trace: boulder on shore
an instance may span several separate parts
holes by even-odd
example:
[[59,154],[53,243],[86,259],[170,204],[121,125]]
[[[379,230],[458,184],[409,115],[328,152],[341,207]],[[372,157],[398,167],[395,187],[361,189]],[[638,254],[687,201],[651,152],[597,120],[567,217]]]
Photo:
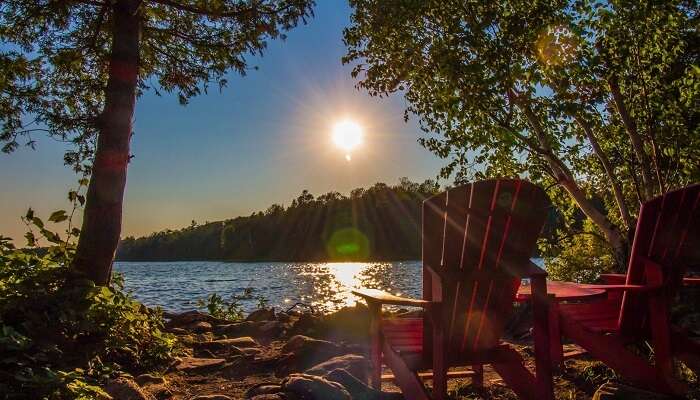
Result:
[[252,321],[256,322],[265,321],[270,321],[275,320],[275,312],[274,308],[262,308],[252,312],[246,317],[246,321]]
[[204,358],[186,357],[182,357],[175,365],[175,370],[187,373],[197,373],[225,365],[226,360],[221,358]]
[[286,344],[281,349],[281,353],[285,354],[280,360],[276,372],[276,376],[285,376],[291,373],[303,371],[336,356],[340,355],[345,351],[342,347],[334,343],[322,340],[315,339],[301,335],[296,335],[288,340]]
[[290,392],[308,400],[353,400],[349,392],[339,383],[330,381],[324,378],[312,375],[302,374],[292,374],[282,382],[282,388],[284,392]]
[[115,400],[156,400],[152,395],[143,392],[137,383],[132,380],[125,377],[121,377],[108,382],[102,389]]
[[232,323],[230,324],[218,325],[213,328],[213,333],[220,336],[223,335],[236,337],[237,336],[252,336],[257,337],[261,336],[260,328],[267,323],[263,321],[259,322],[251,321],[243,321],[245,322]]
[[372,400],[403,400],[402,394],[397,392],[382,392],[373,388],[369,387],[366,383],[359,380],[354,376],[343,369],[336,369],[327,374],[325,378],[340,384],[344,386],[346,390],[350,393],[353,399]]
[[305,371],[306,374],[320,376],[325,376],[335,370],[343,370],[362,382],[368,382],[368,372],[370,368],[369,362],[363,356],[354,354],[347,354],[345,355],[337,356],[314,366],[311,368]]
[[150,374],[144,374],[137,376],[135,379],[136,383],[143,387],[143,386],[155,384],[164,384],[166,381],[164,377]]

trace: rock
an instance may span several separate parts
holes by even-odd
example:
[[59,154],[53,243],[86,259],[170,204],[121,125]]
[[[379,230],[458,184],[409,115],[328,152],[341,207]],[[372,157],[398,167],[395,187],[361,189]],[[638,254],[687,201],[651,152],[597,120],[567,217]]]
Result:
[[182,328],[176,327],[168,329],[169,332],[174,334],[177,335],[188,335],[189,333],[188,331]]
[[245,394],[245,399],[253,398],[260,395],[273,394],[278,393],[283,391],[281,385],[268,383],[262,383],[254,386],[248,389]]
[[299,396],[305,399],[314,400],[352,400],[352,398],[346,389],[339,383],[333,382],[321,377],[303,374],[292,374],[282,382],[282,389],[286,392],[290,392]]
[[245,337],[241,337],[230,339],[229,338],[231,344],[237,347],[242,348],[258,347],[259,343],[249,336],[243,336]]
[[240,337],[242,338],[228,339],[224,339],[209,341],[198,342],[193,344],[194,351],[225,352],[230,355],[231,353],[240,354],[244,354],[244,349],[255,349],[259,346],[257,342],[250,337]]
[[320,318],[317,317],[310,313],[302,313],[299,317],[293,324],[290,330],[290,334],[308,334],[316,331],[318,326],[320,322]]
[[286,355],[279,361],[276,371],[276,376],[284,376],[294,372],[300,372],[343,353],[343,349],[339,346],[331,342],[315,339],[301,335],[296,335],[289,339],[286,344],[282,347],[281,352]]
[[188,373],[196,373],[213,368],[223,366],[226,360],[221,358],[203,358],[187,357],[183,357],[175,366],[175,370]]
[[289,314],[282,312],[281,312],[277,314],[277,320],[284,323],[289,322],[293,319],[292,318]]
[[195,349],[193,355],[198,358],[206,358],[210,359],[219,358],[213,352],[206,349]]
[[268,321],[266,322],[258,328],[259,335],[270,338],[279,336],[285,329],[285,324],[275,320],[276,321]]
[[155,399],[162,400],[170,399],[173,397],[173,393],[170,389],[163,385],[160,386],[158,386],[154,391],[153,388],[149,388],[149,391],[157,398]]
[[192,398],[189,400],[233,400],[233,398],[226,395],[218,394],[213,394],[209,395],[199,395]]
[[246,319],[246,321],[270,321],[275,319],[275,312],[274,308],[261,308],[250,313]]
[[135,380],[140,386],[144,386],[154,384],[163,384],[167,381],[163,377],[150,374],[143,374],[136,377]]
[[620,384],[608,382],[600,386],[592,398],[592,400],[624,400],[628,399],[645,400],[664,400],[671,399],[672,397]]
[[254,356],[259,354],[262,353],[262,350],[258,348],[245,348],[247,349],[242,349],[244,355],[249,356]]
[[208,322],[204,321],[197,321],[199,322],[194,322],[183,327],[183,329],[196,333],[201,333],[208,332],[212,330],[212,324]]
[[291,397],[281,393],[277,394],[264,394],[255,396],[249,399],[252,400],[291,400]]
[[345,355],[334,357],[311,368],[306,370],[305,373],[311,375],[324,376],[335,370],[340,369],[345,371],[353,376],[362,382],[368,382],[368,372],[370,368],[369,362],[363,356],[352,354]]
[[102,389],[115,400],[152,400],[155,398],[151,395],[143,392],[140,388],[137,383],[130,379],[124,377],[120,377],[107,383]]
[[295,335],[289,339],[281,349],[281,353],[290,353],[297,354],[305,352],[321,352],[330,354],[333,353],[336,355],[341,351],[340,346],[334,343],[328,341],[316,339],[302,335]]
[[203,321],[208,322],[212,324],[224,324],[230,321],[228,321],[211,316],[211,315],[194,310],[178,314],[168,313],[164,313],[164,317],[169,320],[166,323],[166,328],[170,328],[179,327],[197,322]]
[[340,384],[344,386],[346,390],[350,393],[353,399],[374,400],[402,400],[403,396],[399,393],[393,392],[382,392],[370,387],[343,369],[335,369],[326,375],[325,378],[329,380]]
[[245,335],[259,336],[259,328],[266,323],[265,322],[247,321],[242,322],[222,325],[218,325],[214,327],[213,332],[217,335],[223,335],[235,337]]
[[334,341],[339,342],[343,341],[345,342],[366,343],[368,338],[369,328],[369,313],[367,307],[359,303],[354,307],[345,307],[324,317],[317,328],[320,335]]

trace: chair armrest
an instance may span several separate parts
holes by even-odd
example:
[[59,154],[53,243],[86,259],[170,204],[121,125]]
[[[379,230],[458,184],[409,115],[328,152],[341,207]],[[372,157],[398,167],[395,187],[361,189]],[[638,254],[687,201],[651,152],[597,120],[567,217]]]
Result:
[[683,279],[683,285],[686,286],[700,286],[700,278],[696,277],[686,277],[684,278]]
[[616,291],[631,292],[653,292],[658,290],[663,287],[660,285],[609,285],[603,284],[599,285],[593,284],[580,285],[588,289],[598,289],[612,292]]
[[438,303],[425,300],[407,298],[393,295],[384,291],[373,289],[359,289],[350,291],[357,296],[362,298],[369,303],[380,305],[384,304],[391,305],[398,305],[418,307],[425,308],[429,308],[440,303]]
[[624,284],[626,280],[626,274],[601,274],[600,277],[604,282],[604,284],[611,285],[615,285]]

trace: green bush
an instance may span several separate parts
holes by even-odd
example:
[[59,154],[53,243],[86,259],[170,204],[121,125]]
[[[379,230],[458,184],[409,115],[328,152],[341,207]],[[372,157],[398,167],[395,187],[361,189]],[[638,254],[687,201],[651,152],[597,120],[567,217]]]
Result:
[[601,237],[589,221],[584,220],[582,232],[569,236],[565,236],[555,244],[542,242],[540,247],[550,279],[555,280],[591,283],[597,280],[601,273],[613,272],[616,265],[615,259],[608,245]]
[[[101,381],[124,373],[135,374],[163,370],[179,350],[179,345],[173,335],[162,332],[163,323],[161,309],[152,310],[133,300],[123,289],[121,278],[115,279],[111,287],[99,287],[73,273],[69,267],[74,246],[45,230],[42,221],[32,215],[30,221],[53,246],[44,249],[33,246],[19,250],[6,238],[0,237],[0,392],[8,399],[91,399],[105,396],[98,386]],[[30,245],[36,245],[36,239],[32,233],[26,236]]]
[[214,317],[231,321],[239,321],[244,319],[244,309],[240,301],[248,300],[257,301],[257,308],[260,309],[266,308],[268,301],[263,295],[254,295],[254,289],[249,287],[244,289],[243,293],[239,295],[231,295],[227,301],[221,296],[216,293],[211,294],[205,299],[197,299],[197,306],[201,309],[206,309],[208,313]]

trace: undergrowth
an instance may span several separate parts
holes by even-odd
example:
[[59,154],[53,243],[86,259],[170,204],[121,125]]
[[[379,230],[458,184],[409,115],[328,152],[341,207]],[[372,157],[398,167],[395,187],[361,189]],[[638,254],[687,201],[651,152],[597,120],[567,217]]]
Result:
[[[31,228],[38,229],[38,234],[31,231],[27,234],[28,248],[16,248],[8,238],[0,236],[0,393],[4,399],[86,399],[105,398],[106,394],[100,388],[100,383],[114,376],[162,371],[180,350],[175,336],[163,332],[162,312],[158,309],[150,309],[137,302],[124,291],[121,278],[117,276],[109,287],[101,287],[73,273],[69,266],[75,248],[69,241],[46,229],[43,222],[30,211],[24,219]],[[50,247],[37,247],[39,235],[51,243]],[[52,215],[49,221],[60,222],[63,218]]]

